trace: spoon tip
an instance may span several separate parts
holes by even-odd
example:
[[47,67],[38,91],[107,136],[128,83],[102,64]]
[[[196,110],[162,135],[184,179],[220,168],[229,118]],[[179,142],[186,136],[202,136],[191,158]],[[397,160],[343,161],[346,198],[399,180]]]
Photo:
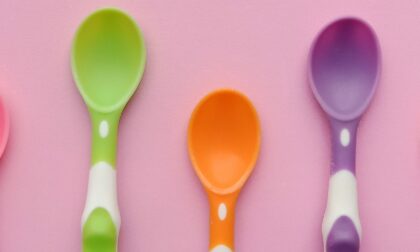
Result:
[[[245,95],[238,91],[231,89],[218,89],[208,94],[203,98],[199,102],[192,113],[188,129],[188,148],[191,162],[195,171],[205,188],[209,191],[219,194],[229,194],[241,189],[244,184],[253,170],[257,159],[260,147],[260,127],[257,112],[251,101]],[[244,125],[242,130],[237,129],[237,125]],[[248,154],[247,160],[242,157],[244,153]],[[249,122],[245,126],[242,121],[245,119]],[[248,148],[243,152],[242,148],[245,144]],[[242,140],[242,145],[238,146],[238,140]],[[231,136],[236,133],[236,137]],[[226,166],[231,168],[226,170]]]
[[309,57],[309,82],[314,95],[325,112],[335,119],[342,120],[352,120],[361,116],[368,106],[373,96],[377,86],[380,73],[380,49],[378,39],[373,29],[368,23],[361,19],[356,17],[346,17],[335,20],[326,26],[318,34],[311,47]]
[[77,88],[88,106],[96,111],[105,112],[110,112],[123,108],[134,93],[139,85],[145,68],[146,60],[146,48],[143,35],[136,21],[127,13],[120,9],[113,7],[105,7],[97,10],[88,15],[80,24],[75,33],[72,44],[71,53],[71,66],[72,72]]

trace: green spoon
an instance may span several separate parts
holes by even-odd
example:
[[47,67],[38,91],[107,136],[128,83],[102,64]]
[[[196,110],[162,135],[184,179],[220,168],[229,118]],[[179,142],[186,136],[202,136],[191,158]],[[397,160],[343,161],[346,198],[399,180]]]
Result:
[[75,36],[72,51],[72,69],[74,78],[78,88],[89,110],[92,122],[92,166],[90,170],[89,180],[86,204],[82,219],[83,247],[83,252],[117,252],[117,243],[120,224],[120,218],[117,197],[115,161],[119,119],[125,106],[137,88],[143,74],[146,58],[146,51],[143,38],[137,25],[133,19],[118,9],[102,9],[90,15],[80,26]]

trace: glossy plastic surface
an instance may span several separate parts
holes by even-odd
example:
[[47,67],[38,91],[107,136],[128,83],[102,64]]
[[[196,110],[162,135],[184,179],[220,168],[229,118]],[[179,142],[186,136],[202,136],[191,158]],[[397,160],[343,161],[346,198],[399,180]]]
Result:
[[[319,103],[329,118],[332,134],[332,152],[331,173],[328,200],[323,222],[323,231],[324,247],[327,252],[334,252],[338,251],[355,252],[359,251],[361,236],[361,226],[358,211],[357,187],[355,175],[357,129],[359,121],[372,99],[379,79],[380,65],[380,51],[378,41],[374,32],[365,22],[355,18],[343,18],[332,23],[322,30],[315,40],[310,53],[309,68],[310,83],[314,94]],[[339,221],[346,220],[345,226]]]
[[[89,194],[86,204],[82,223],[83,227],[83,248],[85,252],[117,252],[117,242],[119,230],[120,220],[116,196],[111,192],[116,192],[116,183],[103,180],[115,176],[112,169],[115,169],[117,140],[119,119],[125,106],[139,85],[145,67],[146,53],[143,38],[135,21],[122,11],[115,9],[102,9],[90,15],[80,26],[74,38],[72,54],[72,67],[74,79],[83,98],[89,109],[92,123],[92,168],[101,163],[105,167],[112,167],[104,173],[91,173],[88,192],[95,192],[94,196]],[[113,220],[110,214],[111,212],[117,213]]]
[[140,31],[134,20],[122,11],[115,9],[102,9],[89,16],[80,26],[76,34],[73,45],[72,56],[72,60],[73,72],[76,83],[83,97],[88,105],[97,111],[108,112],[125,105],[138,86],[144,70],[146,58],[146,51],[143,39]]
[[8,141],[10,128],[10,120],[7,108],[4,103],[3,101],[4,100],[0,98],[0,157],[2,156],[4,151],[5,151],[6,145]]
[[191,117],[188,135],[189,153],[196,172],[208,194],[210,209],[210,251],[233,251],[234,245],[234,221],[236,200],[243,185],[253,170],[259,152],[260,142],[260,128],[257,113],[250,101],[243,95],[236,91],[223,89],[211,93],[202,99],[195,109]]
[[247,179],[253,168],[259,152],[260,136],[259,122],[256,111],[250,101],[243,95],[235,91],[229,90],[219,90],[208,95],[198,104],[191,117],[189,129],[189,146],[190,156],[196,171],[206,188],[217,193],[227,193],[235,191],[239,189]]
[[311,86],[318,101],[324,110],[331,116],[339,120],[351,120],[361,116],[369,104],[377,85],[380,68],[380,53],[377,39],[375,34],[369,26],[364,22],[355,18],[345,18],[335,21],[329,25],[319,34],[314,43],[311,51],[310,60],[310,68],[309,73]]

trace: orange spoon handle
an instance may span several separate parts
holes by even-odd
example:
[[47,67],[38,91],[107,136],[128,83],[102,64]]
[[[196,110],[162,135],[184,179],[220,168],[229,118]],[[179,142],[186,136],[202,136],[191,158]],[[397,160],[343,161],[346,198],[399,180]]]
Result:
[[224,195],[219,195],[209,192],[210,212],[210,252],[229,252],[233,251],[234,245],[234,229],[235,209],[236,201],[238,194],[237,192],[232,194]]

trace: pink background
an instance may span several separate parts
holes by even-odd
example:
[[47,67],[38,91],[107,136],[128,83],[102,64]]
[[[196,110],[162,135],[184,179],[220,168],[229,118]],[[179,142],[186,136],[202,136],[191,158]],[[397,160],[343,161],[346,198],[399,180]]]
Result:
[[308,49],[316,33],[328,22],[344,15],[354,15],[364,18],[376,29],[383,51],[383,75],[376,97],[367,115],[360,124],[357,163],[363,233],[362,252],[420,252],[420,119],[420,0],[289,1],[171,1],[64,1],[48,0],[32,1],[0,0],[0,92],[9,106],[11,118],[11,137],[5,154],[0,162],[0,252],[69,252],[80,251],[80,218],[84,204],[90,155],[90,122],[85,106],[72,80],[69,55],[72,37],[81,20],[96,8],[112,5],[126,10],[137,19],[146,37],[148,49],[148,63],[141,87],[126,110],[121,122],[118,156],[119,199],[123,223],[120,238],[120,251],[166,252],[171,251],[206,251],[208,242],[208,207],[205,194],[189,162],[186,144],[186,129],[191,111],[202,96],[218,87],[230,87],[243,91],[253,100],[260,116],[263,134],[261,155],[254,173],[241,195],[237,207],[236,250],[242,252],[271,251],[322,252],[320,228],[326,199],[330,154],[328,126],[306,83],[306,66]]

